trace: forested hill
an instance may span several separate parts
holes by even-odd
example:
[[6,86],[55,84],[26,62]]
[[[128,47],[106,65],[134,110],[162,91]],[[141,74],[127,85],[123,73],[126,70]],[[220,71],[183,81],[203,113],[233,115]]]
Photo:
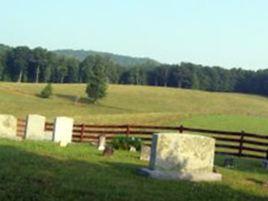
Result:
[[52,51],[60,55],[67,56],[71,56],[76,58],[81,61],[83,61],[87,56],[92,55],[98,55],[106,57],[109,57],[111,60],[120,65],[123,66],[127,67],[145,65],[143,64],[154,66],[160,64],[158,61],[148,58],[142,57],[134,57],[122,55],[115,54],[111,53],[94,51],[90,50],[79,50],[65,49],[61,49],[63,50],[58,50]]
[[[175,87],[179,88],[196,89],[210,91],[237,92],[259,94],[268,96],[268,69],[264,70],[253,71],[241,69],[226,69],[219,67],[213,67],[198,65],[192,63],[168,64],[161,64],[149,59],[149,60],[137,58],[133,65],[134,58],[127,60],[128,57],[121,57],[121,62],[126,62],[128,65],[121,65],[108,56],[97,54],[91,54],[81,61],[74,57],[62,55],[45,49],[40,47],[31,49],[26,46],[10,47],[4,45],[0,45],[0,81],[30,82],[75,83],[85,83],[89,82],[92,71],[96,66],[104,67],[106,76],[109,83],[118,84],[146,85],[157,86]],[[123,61],[125,59],[128,61]]]

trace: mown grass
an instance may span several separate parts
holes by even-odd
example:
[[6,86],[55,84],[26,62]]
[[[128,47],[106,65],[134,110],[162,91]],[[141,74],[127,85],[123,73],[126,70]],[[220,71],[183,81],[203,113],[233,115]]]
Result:
[[198,116],[198,115],[185,119],[181,122],[184,126],[202,128],[206,129],[206,128],[222,130],[225,131],[225,130],[234,131],[242,131],[261,134],[268,134],[268,118],[266,117],[256,117],[237,115],[229,115],[223,114],[225,115],[202,115]]
[[236,201],[253,200],[266,201],[268,198],[268,188],[266,184],[268,177],[267,171],[261,168],[259,161],[237,160],[237,166],[233,169],[222,168],[223,158],[217,158],[216,163],[217,170],[223,175],[223,181],[210,183],[203,182],[199,183],[195,183],[183,181],[164,181],[151,179],[141,176],[136,173],[137,168],[148,166],[146,162],[143,162],[138,159],[139,154],[123,151],[116,151],[112,157],[103,157],[99,151],[94,147],[87,144],[72,144],[65,148],[61,148],[55,144],[48,142],[35,142],[27,141],[17,142],[0,139],[0,200],[44,200],[48,201],[53,200],[93,200],[117,201],[124,200],[135,200],[139,201],[148,200],[205,201],[221,201],[231,200]]
[[[0,140],[0,200],[112,200],[191,200],[195,201],[222,200],[248,200],[268,200],[268,188],[266,184],[268,179],[267,170],[261,169],[261,161],[236,159],[237,165],[233,170],[222,167],[224,157],[216,157],[216,163],[218,171],[223,174],[223,181],[218,183],[196,183],[177,181],[159,181],[143,177],[136,174],[136,168],[147,166],[147,163],[138,160],[138,153],[118,151],[110,158],[103,157],[95,148],[86,144],[73,144],[65,148],[61,148],[52,143],[46,142],[35,142],[27,141],[17,142],[6,140]],[[245,131],[266,134],[268,133],[268,99],[264,97],[230,93],[214,93],[198,91],[155,87],[109,85],[108,96],[96,104],[88,104],[84,91],[85,84],[53,84],[54,96],[50,99],[43,99],[37,96],[45,84],[30,84],[0,83],[0,113],[8,113],[24,119],[28,113],[35,113],[44,115],[51,121],[57,116],[69,116],[74,118],[76,122],[95,123],[103,124],[107,123],[126,124],[124,123],[166,125],[181,125],[203,128],[238,131]],[[79,95],[79,101],[74,103]]]
[[[110,85],[108,91],[108,96],[102,100],[97,104],[89,104],[84,93],[86,85],[82,84],[53,84],[54,96],[50,99],[43,99],[37,96],[46,84],[6,83],[1,82],[0,85],[0,113],[8,113],[23,118],[30,113],[36,113],[44,115],[51,121],[57,116],[70,116],[74,118],[76,122],[95,123],[103,124],[108,123],[112,123],[123,124],[127,123],[144,124],[167,125],[178,125],[182,123],[195,127],[200,127],[239,131],[242,130],[254,132],[267,133],[268,113],[268,98],[259,96],[231,93],[216,93],[193,90],[187,90],[171,88],[139,86]],[[76,97],[80,97],[79,101],[75,103]]]

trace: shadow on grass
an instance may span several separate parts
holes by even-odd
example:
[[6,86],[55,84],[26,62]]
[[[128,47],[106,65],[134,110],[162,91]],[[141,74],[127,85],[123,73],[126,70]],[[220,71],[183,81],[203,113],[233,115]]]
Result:
[[90,101],[86,98],[78,96],[69,95],[63,94],[52,94],[55,96],[59,98],[66,99],[66,100],[71,102],[75,104],[75,103],[80,104],[89,104]]
[[81,97],[69,95],[59,94],[54,94],[54,96],[56,96],[60,98],[65,99],[75,104],[92,105],[99,106],[97,107],[108,109],[113,109],[121,111],[130,112],[137,112],[136,110],[126,109],[127,108],[118,107],[107,105],[101,103],[95,102],[97,103],[92,103],[89,99],[85,97]]
[[109,109],[113,109],[121,111],[130,112],[140,112],[137,110],[127,109],[125,108],[117,107],[103,104],[99,103],[97,103],[98,107],[106,108]]
[[177,181],[163,181],[155,180],[137,175],[135,170],[141,166],[128,163],[123,163],[113,162],[113,158],[100,158],[100,161],[90,162],[78,160],[64,160],[36,154],[11,146],[0,146],[0,200],[41,200],[51,201],[58,200],[92,200],[90,201],[101,200],[117,201],[124,200],[135,200],[140,201],[147,200],[181,200],[206,201],[211,200],[224,201],[228,200],[267,201],[267,197],[257,196],[246,192],[242,192],[231,188],[221,183],[196,183]]

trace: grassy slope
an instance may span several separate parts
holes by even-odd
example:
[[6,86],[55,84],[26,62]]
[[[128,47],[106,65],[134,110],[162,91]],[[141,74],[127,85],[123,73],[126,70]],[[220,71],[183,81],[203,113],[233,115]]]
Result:
[[62,148],[52,143],[46,142],[31,142],[29,141],[17,142],[1,139],[0,144],[0,200],[44,200],[48,201],[53,200],[93,200],[105,200],[110,201],[131,200],[144,201],[153,200],[158,201],[162,200],[181,201],[241,201],[263,201],[267,200],[268,196],[267,186],[265,184],[268,180],[267,171],[260,168],[260,163],[256,162],[238,161],[238,166],[234,169],[228,169],[221,167],[222,163],[221,159],[216,159],[217,169],[223,176],[223,181],[218,183],[195,183],[179,181],[163,181],[155,180],[143,177],[136,174],[137,168],[147,166],[146,162],[138,160],[138,153],[134,153],[122,151],[118,151],[111,157],[102,157],[100,152],[94,147],[84,144],[72,144],[66,148]]
[[[37,142],[33,143],[29,141],[19,142],[0,140],[0,200],[58,200],[117,200],[249,200],[267,200],[268,194],[267,187],[263,184],[268,180],[267,171],[261,169],[259,161],[239,161],[236,169],[228,169],[221,167],[223,159],[217,158],[216,162],[218,169],[223,175],[223,183],[210,183],[170,182],[153,180],[135,175],[136,167],[147,166],[147,164],[138,160],[138,154],[125,152],[118,152],[111,158],[102,158],[95,148],[85,145],[78,145],[74,144],[69,147],[62,149],[51,143]],[[85,85],[71,84],[67,85],[54,85],[54,97],[47,100],[36,96],[44,86],[40,84],[26,84],[0,83],[0,113],[7,113],[14,114],[19,117],[24,117],[29,113],[38,113],[47,116],[50,120],[59,115],[65,115],[74,117],[76,121],[81,121],[89,123],[131,123],[176,125],[182,123],[189,126],[230,130],[242,130],[263,133],[268,133],[268,101],[265,97],[237,94],[214,93],[186,90],[151,87],[111,85],[108,92],[108,96],[97,105],[87,105],[84,93]],[[74,101],[76,96],[81,96],[80,102],[74,105]]]
[[[81,84],[54,84],[54,97],[50,99],[41,99],[37,95],[45,85],[41,84],[30,84],[0,83],[0,113],[8,113],[13,114],[19,117],[24,117],[29,113],[36,113],[46,115],[51,121],[55,116],[64,115],[74,117],[77,122],[96,123],[131,123],[154,124],[177,125],[181,123],[197,127],[203,127],[218,128],[226,130],[243,130],[254,132],[267,133],[268,129],[267,125],[268,121],[268,99],[264,97],[230,93],[215,93],[191,90],[187,90],[157,87],[135,86],[110,85],[108,92],[108,96],[95,105],[88,104],[84,93],[85,89],[85,85]],[[74,103],[77,96],[81,97],[78,104]]]

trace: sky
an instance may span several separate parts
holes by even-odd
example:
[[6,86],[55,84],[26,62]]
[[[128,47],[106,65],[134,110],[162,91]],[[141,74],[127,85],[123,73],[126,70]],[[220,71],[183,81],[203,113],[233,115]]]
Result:
[[149,57],[164,63],[192,62],[192,63],[229,68],[238,67],[254,70],[268,68],[268,0],[262,0],[133,0],[13,0],[0,0],[1,9],[0,16],[0,43],[12,46],[26,45],[32,48],[41,46],[50,50],[59,49],[80,49],[101,51],[140,57]]

